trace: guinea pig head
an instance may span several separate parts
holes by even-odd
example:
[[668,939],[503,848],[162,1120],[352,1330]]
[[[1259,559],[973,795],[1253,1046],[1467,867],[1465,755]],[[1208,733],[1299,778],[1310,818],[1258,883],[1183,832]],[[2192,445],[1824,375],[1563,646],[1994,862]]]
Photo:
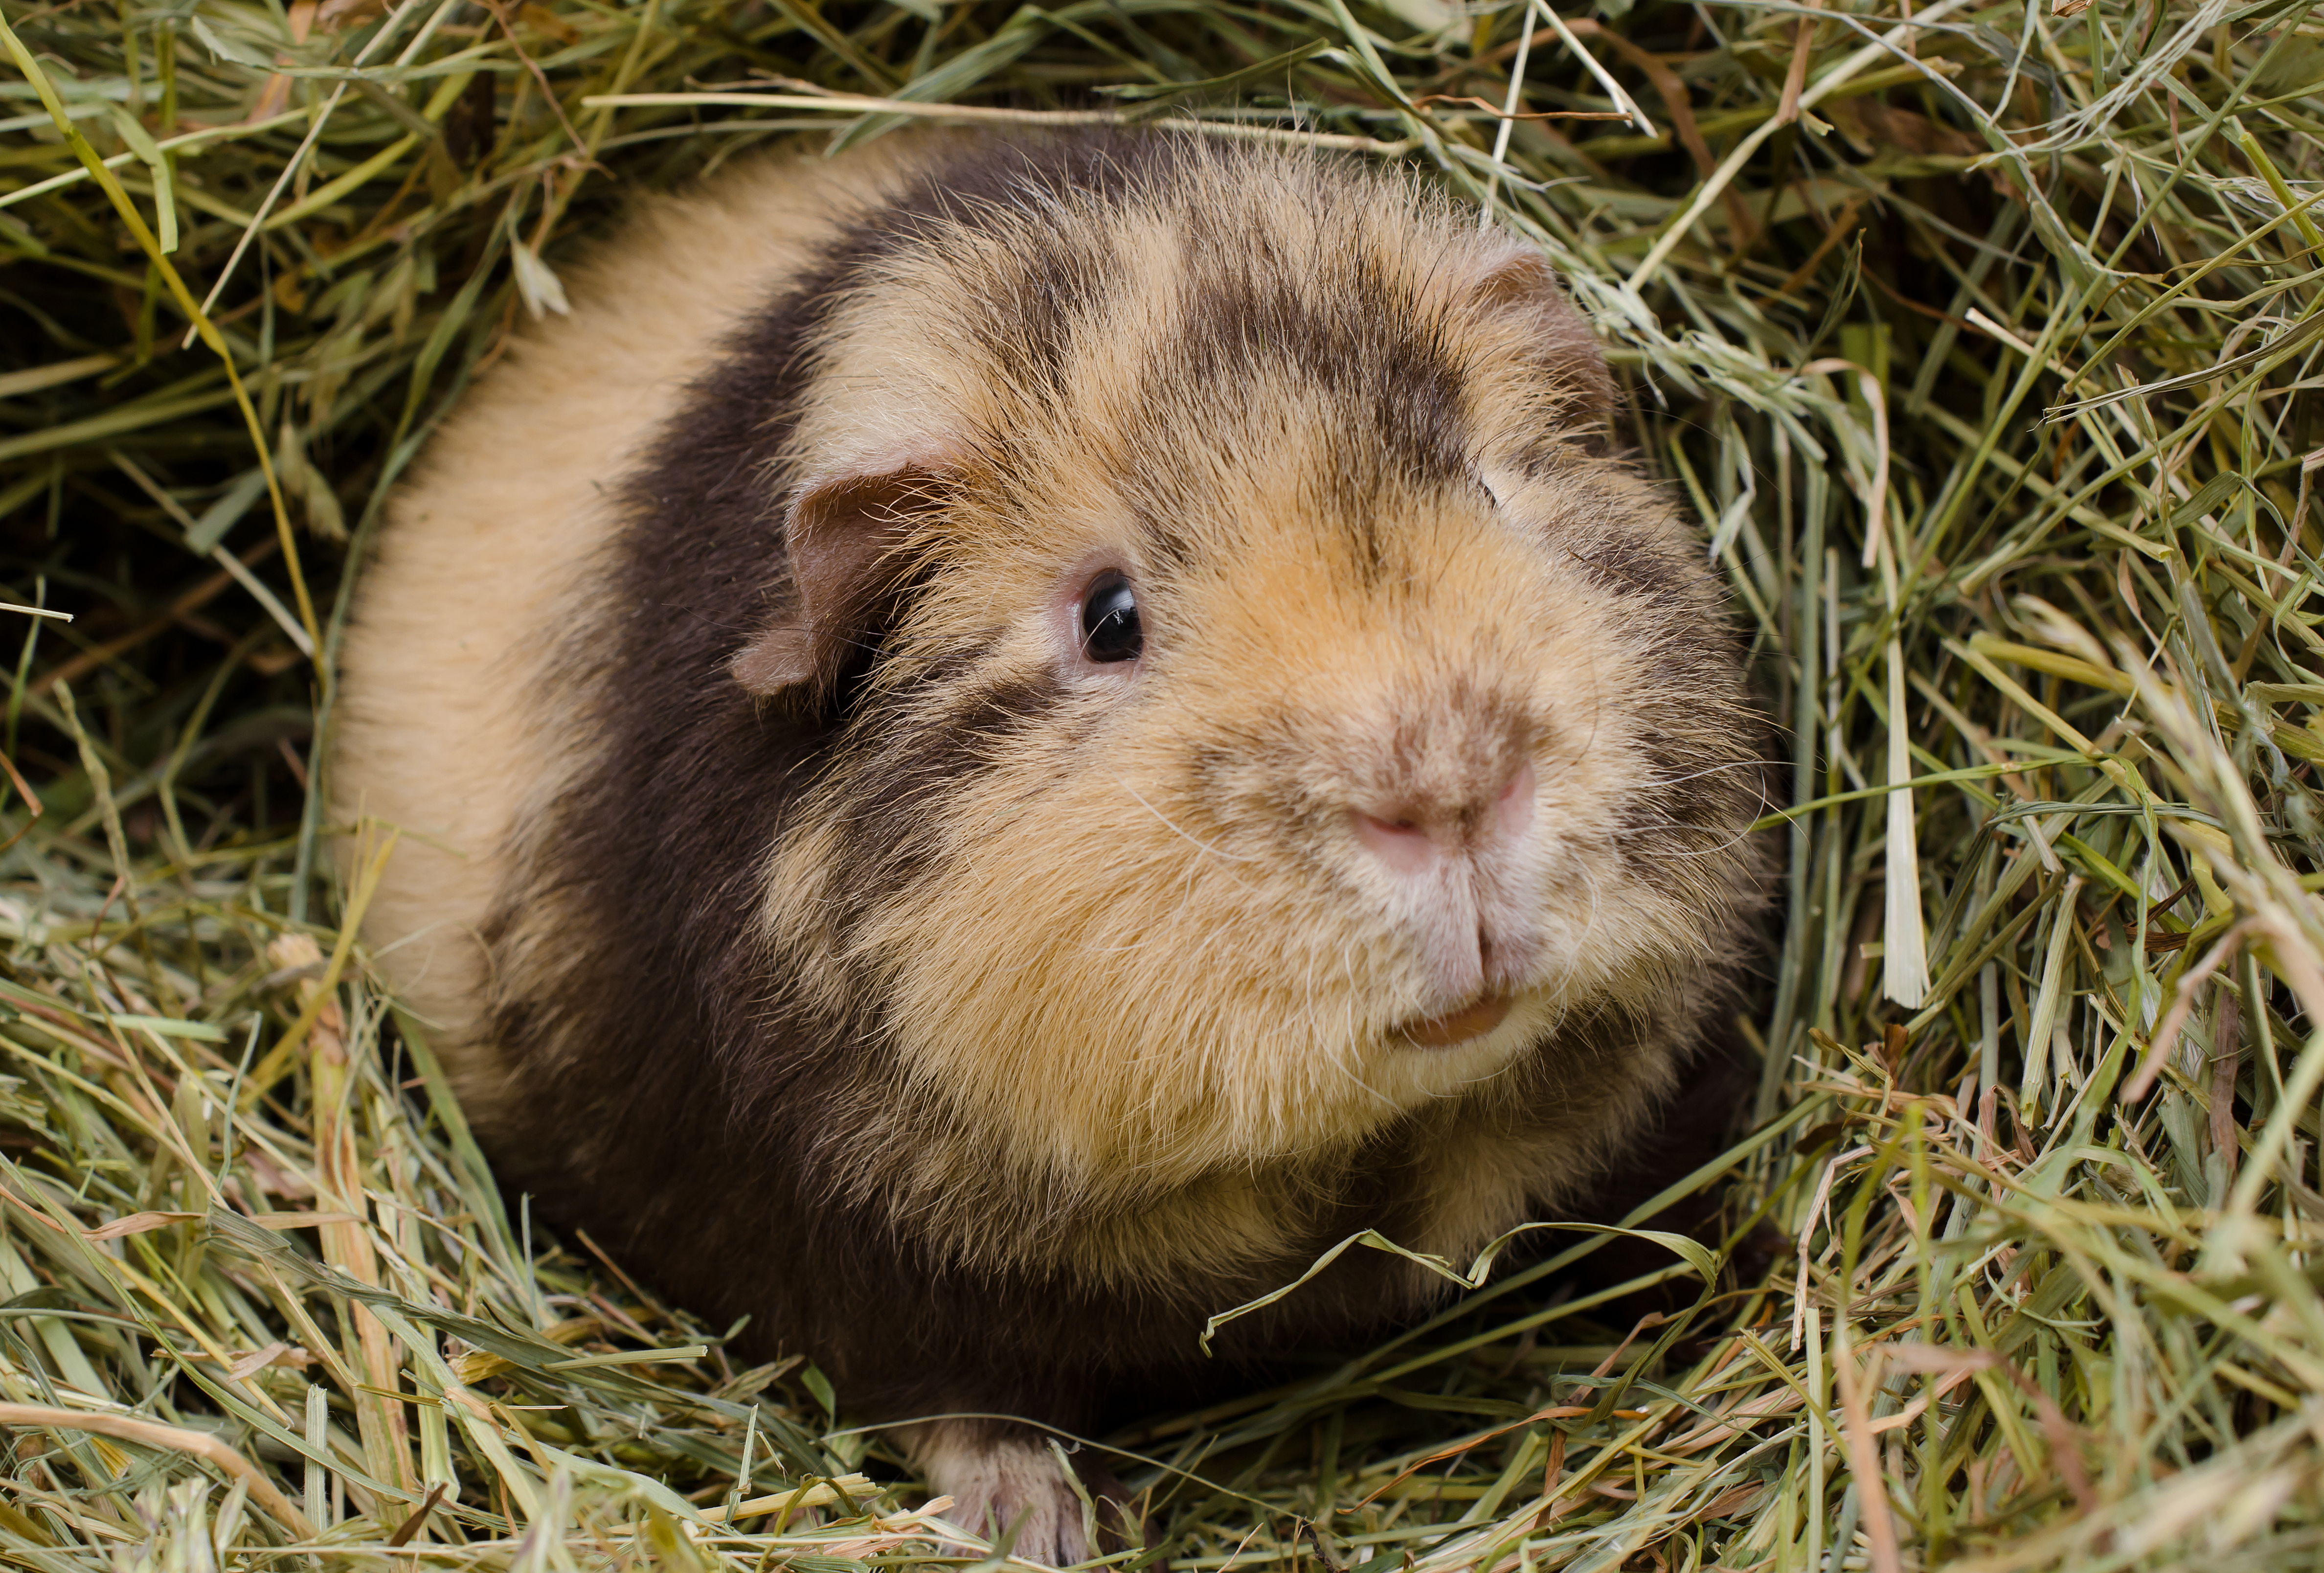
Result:
[[[834,315],[789,459],[790,609],[737,658],[733,675],[761,694],[826,707],[839,730],[818,783],[791,809],[765,872],[770,963],[887,1057],[911,1096],[942,1107],[995,1163],[1038,1170],[1084,1194],[1192,1183],[1206,1173],[1356,1145],[1422,1109],[1507,1096],[1578,1018],[1667,1009],[1726,954],[1751,880],[1744,829],[1760,808],[1754,725],[1717,591],[1693,536],[1658,492],[1603,451],[1612,385],[1587,329],[1536,254],[1388,181],[1326,180],[1286,162],[1275,191],[1245,179],[1229,198],[1167,182],[1106,200],[1023,202],[927,227]],[[1572,1098],[1588,1099],[1591,1078],[1665,1070],[1575,1062]]]

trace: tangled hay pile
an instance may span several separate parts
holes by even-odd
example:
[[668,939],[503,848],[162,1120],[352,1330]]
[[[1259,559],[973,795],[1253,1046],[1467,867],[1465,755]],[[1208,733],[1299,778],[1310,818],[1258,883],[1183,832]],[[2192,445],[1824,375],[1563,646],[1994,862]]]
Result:
[[[1603,1235],[1495,1282],[1378,1348],[1202,1413],[1156,1417],[1110,1439],[1152,1503],[1155,1541],[1121,1566],[1336,1573],[2313,1567],[2324,1554],[2324,903],[2315,768],[2324,751],[2317,365],[2324,339],[2324,25],[2309,0],[1600,0],[1593,15],[1503,0],[0,0],[0,617],[11,640],[0,901],[0,1560],[30,1569],[603,1566],[840,1573],[945,1559],[908,1475],[810,1365],[738,1368],[722,1342],[579,1237],[551,1239],[495,1190],[423,1038],[371,984],[310,781],[327,729],[348,576],[398,475],[521,319],[560,308],[559,261],[622,200],[785,137],[852,144],[913,118],[1146,121],[1409,161],[1540,242],[1601,325],[1631,394],[1628,439],[1702,516],[1791,752],[1785,906],[1742,1032],[1766,1069],[1735,1148],[1660,1198],[1721,1197],[1720,1253],[1674,1245],[1640,1280],[1576,1292],[1563,1271]],[[1677,1300],[1642,1319],[1622,1297],[1649,1281]]]

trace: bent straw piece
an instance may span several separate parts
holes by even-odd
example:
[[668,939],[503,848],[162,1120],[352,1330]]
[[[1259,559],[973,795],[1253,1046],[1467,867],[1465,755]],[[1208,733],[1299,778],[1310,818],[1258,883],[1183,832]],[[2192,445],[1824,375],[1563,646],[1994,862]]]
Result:
[[313,1540],[317,1533],[313,1525],[279,1490],[269,1477],[235,1450],[209,1434],[120,1415],[98,1414],[39,1405],[0,1402],[0,1425],[20,1428],[76,1430],[164,1450],[189,1453],[208,1460],[245,1486],[251,1498],[300,1540]]
[[[842,1494],[869,1495],[880,1489],[860,1472],[807,1484],[784,1491],[761,1495],[729,1506],[723,1504],[699,1510],[699,1517],[711,1523],[738,1522],[788,1507],[798,1509],[822,1507],[842,1500]],[[913,1516],[922,1516],[941,1511],[933,1501]]]
[[919,101],[838,94],[798,95],[693,91],[589,95],[580,100],[584,108],[716,106],[776,108],[854,115],[874,114],[904,116],[928,121],[1035,125],[1135,125],[1205,135],[1281,142],[1293,144],[1362,153],[1386,158],[1401,156],[1419,144],[1413,139],[1388,142],[1359,135],[1308,132],[1287,127],[1204,120],[1148,120],[1114,110],[1038,110]]

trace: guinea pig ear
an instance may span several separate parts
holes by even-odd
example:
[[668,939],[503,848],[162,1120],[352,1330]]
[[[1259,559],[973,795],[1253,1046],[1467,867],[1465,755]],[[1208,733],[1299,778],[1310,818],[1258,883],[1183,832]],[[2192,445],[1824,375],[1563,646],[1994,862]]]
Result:
[[1494,260],[1479,280],[1474,293],[1488,312],[1517,327],[1533,345],[1536,357],[1557,382],[1571,389],[1570,424],[1583,430],[1586,445],[1593,451],[1603,451],[1610,438],[1618,400],[1616,384],[1591,325],[1572,302],[1545,258],[1528,249],[1512,252]]
[[748,643],[730,662],[729,671],[747,690],[763,697],[802,694],[816,699],[826,698],[878,637],[879,624],[902,568],[899,551],[908,540],[913,517],[936,504],[946,477],[946,467],[924,460],[850,470],[810,479],[799,487],[788,509],[784,532],[793,596],[788,611]]

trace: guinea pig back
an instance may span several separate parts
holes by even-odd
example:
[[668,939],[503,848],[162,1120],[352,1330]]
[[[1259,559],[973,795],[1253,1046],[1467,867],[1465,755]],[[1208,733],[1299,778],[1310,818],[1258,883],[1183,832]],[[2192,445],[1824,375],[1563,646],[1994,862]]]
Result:
[[[839,159],[768,162],[650,205],[572,279],[573,314],[529,331],[451,420],[393,512],[355,607],[330,781],[337,815],[404,829],[365,928],[382,968],[432,1032],[502,1178],[703,1312],[752,1319],[746,1342],[814,1357],[871,1418],[999,1413],[1072,1430],[1111,1389],[1190,1365],[1206,1317],[1284,1283],[1360,1227],[1454,1259],[1570,1196],[1644,1125],[1725,992],[1757,909],[1761,729],[1699,540],[1662,493],[1608,450],[1615,389],[1591,335],[1536,252],[1398,174],[1164,132],[1049,141],[895,136]],[[1080,1504],[1034,1429],[959,1419],[917,1425],[906,1443],[972,1527],[1026,1516],[1019,1553],[1068,1560],[1086,1552]],[[1423,1307],[1441,1285],[1393,1258],[1363,1253],[1232,1331],[1254,1346],[1348,1336]]]

